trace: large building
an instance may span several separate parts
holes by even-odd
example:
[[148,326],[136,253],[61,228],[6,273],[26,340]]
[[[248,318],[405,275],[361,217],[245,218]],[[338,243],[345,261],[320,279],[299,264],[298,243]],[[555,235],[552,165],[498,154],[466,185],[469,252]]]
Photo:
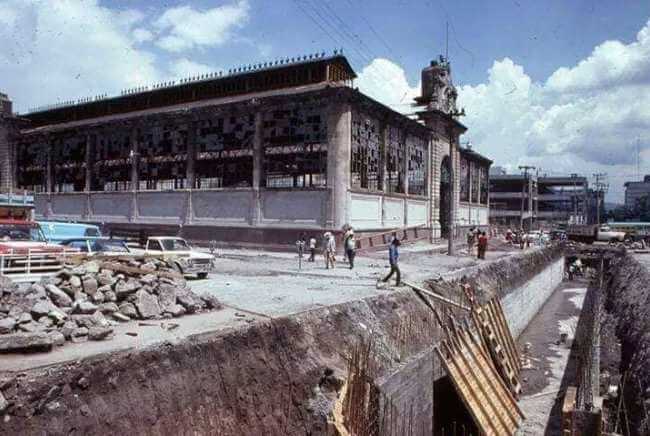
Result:
[[636,182],[627,182],[624,184],[625,188],[625,207],[630,209],[634,209],[637,205],[639,201],[644,197],[650,197],[650,175],[646,175],[642,181]]
[[36,110],[19,117],[4,117],[0,125],[3,164],[2,185],[35,192],[36,214],[45,218],[103,223],[110,228],[177,231],[191,239],[247,243],[284,243],[294,240],[298,231],[316,232],[326,229],[339,232],[346,223],[366,233],[421,224],[432,238],[446,236],[450,228],[449,209],[455,211],[457,226],[468,224],[487,225],[487,177],[490,161],[472,151],[460,151],[459,138],[466,128],[459,122],[449,64],[442,58],[423,70],[422,96],[417,99],[419,121],[394,111],[352,88],[356,75],[343,55],[318,55],[263,64],[123,92],[118,98],[102,96]]
[[551,227],[556,224],[564,223],[585,224],[593,224],[597,222],[597,210],[596,199],[600,198],[602,207],[602,193],[599,197],[589,186],[587,178],[574,174],[567,176],[537,176],[533,174],[510,175],[502,171],[490,174],[490,220],[492,224],[517,228],[522,227],[526,230],[539,227]]

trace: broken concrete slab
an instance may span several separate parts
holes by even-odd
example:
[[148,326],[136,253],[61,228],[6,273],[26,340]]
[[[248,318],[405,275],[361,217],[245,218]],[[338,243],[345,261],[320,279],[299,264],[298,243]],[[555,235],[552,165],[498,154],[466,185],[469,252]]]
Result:
[[161,309],[159,304],[157,298],[144,290],[141,290],[136,293],[136,300],[134,304],[138,312],[143,319],[148,319],[156,317],[161,314]]
[[69,295],[64,292],[56,286],[52,284],[49,284],[45,287],[47,292],[55,303],[59,306],[71,306],[73,302]]
[[29,352],[50,351],[52,347],[53,341],[49,334],[41,332],[36,332],[34,333],[16,333],[5,335],[0,335],[0,352]]

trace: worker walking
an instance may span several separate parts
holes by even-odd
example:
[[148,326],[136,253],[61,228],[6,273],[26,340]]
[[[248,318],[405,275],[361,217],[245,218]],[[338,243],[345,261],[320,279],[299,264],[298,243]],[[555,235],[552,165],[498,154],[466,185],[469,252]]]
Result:
[[310,256],[308,260],[310,262],[314,262],[315,260],[316,248],[317,242],[316,238],[312,235],[309,240],[309,244]]
[[488,238],[485,232],[486,231],[483,231],[478,238],[478,259],[485,259],[485,254],[487,250],[488,242]]
[[354,260],[356,253],[356,242],[354,238],[354,233],[352,229],[347,232],[347,236],[344,242],[344,247],[349,264],[349,268],[353,270],[354,264]]
[[388,275],[381,281],[386,282],[396,273],[396,286],[400,286],[401,282],[401,274],[398,263],[399,261],[399,252],[398,247],[402,244],[396,236],[392,241],[389,247],[389,255],[390,271]]
[[475,235],[474,228],[470,228],[467,233],[466,237],[468,248],[468,254],[473,257],[475,240]]
[[335,241],[334,236],[331,232],[326,232],[324,236],[325,236],[325,252],[324,252],[326,264],[326,269],[334,268],[335,264],[335,259],[336,245]]

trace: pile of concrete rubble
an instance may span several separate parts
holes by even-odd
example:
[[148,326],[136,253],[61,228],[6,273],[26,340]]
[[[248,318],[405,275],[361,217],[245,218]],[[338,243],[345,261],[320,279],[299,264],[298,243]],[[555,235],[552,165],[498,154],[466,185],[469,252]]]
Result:
[[0,284],[0,352],[27,351],[48,351],[55,345],[63,345],[66,341],[79,342],[112,338],[114,325],[132,320],[171,318],[206,310],[217,310],[222,307],[216,298],[208,295],[198,296],[191,291],[184,279],[164,261],[150,258],[137,259],[116,259],[105,261],[87,261],[64,269],[54,277],[48,277],[30,285],[17,286],[6,280]]

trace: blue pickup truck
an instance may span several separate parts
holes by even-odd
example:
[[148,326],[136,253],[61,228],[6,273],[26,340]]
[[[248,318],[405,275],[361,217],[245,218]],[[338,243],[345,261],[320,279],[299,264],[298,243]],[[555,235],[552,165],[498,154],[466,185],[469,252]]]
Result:
[[67,240],[74,239],[92,239],[101,237],[101,231],[97,225],[89,224],[67,222],[51,221],[38,221],[45,237],[49,243],[60,243]]

